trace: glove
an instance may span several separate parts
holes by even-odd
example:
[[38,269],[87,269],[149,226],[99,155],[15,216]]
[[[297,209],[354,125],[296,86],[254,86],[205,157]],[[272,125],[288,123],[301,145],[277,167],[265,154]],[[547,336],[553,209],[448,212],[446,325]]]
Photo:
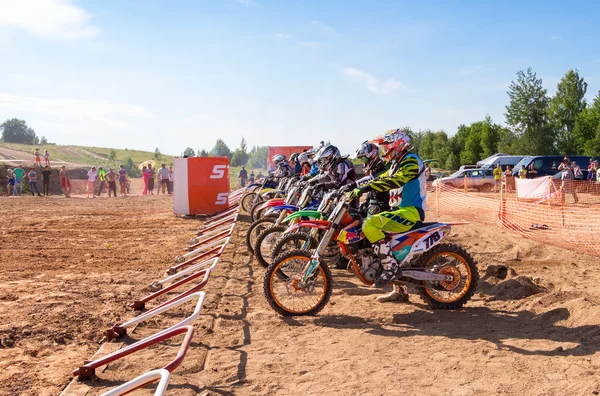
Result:
[[341,192],[344,193],[348,192],[356,188],[357,187],[356,182],[353,182],[346,185],[341,188]]
[[347,199],[353,200],[356,198],[361,197],[359,196],[363,194],[362,193],[361,189],[357,188],[355,188],[350,192],[345,195],[349,198]]

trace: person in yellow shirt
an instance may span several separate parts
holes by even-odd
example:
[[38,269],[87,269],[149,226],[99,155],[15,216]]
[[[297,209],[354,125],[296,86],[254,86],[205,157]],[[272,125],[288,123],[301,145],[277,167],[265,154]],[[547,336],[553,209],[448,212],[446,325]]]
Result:
[[501,165],[498,163],[496,168],[494,169],[493,173],[495,184],[495,192],[499,192],[503,171],[502,173]]
[[524,164],[521,168],[519,171],[519,178],[522,179],[526,179],[527,175],[527,171]]

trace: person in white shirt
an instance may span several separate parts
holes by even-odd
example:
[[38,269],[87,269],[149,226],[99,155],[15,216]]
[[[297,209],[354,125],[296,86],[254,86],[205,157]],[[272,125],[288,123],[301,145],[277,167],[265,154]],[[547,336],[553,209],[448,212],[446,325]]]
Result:
[[87,177],[88,175],[87,186],[87,198],[89,198],[91,193],[93,198],[95,198],[94,191],[95,191],[94,187],[96,178],[97,176],[96,167],[92,167],[90,171],[88,172]]
[[174,180],[173,167],[171,166],[169,166],[169,174],[168,178],[169,182],[167,186],[168,188],[169,194],[171,194],[173,193],[173,189],[174,183],[173,185]]
[[158,193],[159,194],[162,187],[162,191],[163,195],[167,193],[167,190],[170,194],[169,183],[169,169],[165,166],[167,165],[163,163],[160,168],[158,172],[158,178],[159,182]]

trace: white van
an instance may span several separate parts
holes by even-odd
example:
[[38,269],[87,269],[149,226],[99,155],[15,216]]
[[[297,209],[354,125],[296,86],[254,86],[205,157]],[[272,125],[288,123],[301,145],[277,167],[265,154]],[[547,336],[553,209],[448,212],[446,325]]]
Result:
[[497,157],[493,157],[481,166],[482,169],[491,169],[496,168],[497,164],[500,164],[503,171],[509,166],[513,169],[515,165],[519,163],[525,156],[499,156]]

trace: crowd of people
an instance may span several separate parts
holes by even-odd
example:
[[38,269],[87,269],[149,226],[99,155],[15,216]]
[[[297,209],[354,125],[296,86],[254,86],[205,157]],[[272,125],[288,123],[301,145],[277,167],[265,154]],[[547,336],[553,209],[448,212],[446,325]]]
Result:
[[[25,169],[23,165],[7,170],[7,196],[23,196],[23,185],[27,180],[31,196],[50,196],[50,178],[53,173],[49,165],[49,156],[45,156],[47,166],[42,167],[37,154],[34,167]],[[100,197],[106,191],[109,198],[119,196],[126,197],[131,193],[131,183],[124,166],[120,165],[117,170],[110,166],[107,171],[101,166],[92,168],[87,172],[86,185],[87,197]],[[145,185],[141,195],[154,195],[154,191],[158,194],[171,195],[173,191],[173,183],[174,179],[172,166],[167,168],[166,164],[162,164],[160,169],[156,172],[150,163],[142,168],[142,178]],[[59,176],[61,190],[66,198],[71,198],[72,182],[71,176],[67,167],[63,165],[60,169]],[[38,185],[39,177],[42,182],[42,191],[40,192]],[[155,187],[155,178],[159,179]],[[40,150],[35,150],[38,155]]]

